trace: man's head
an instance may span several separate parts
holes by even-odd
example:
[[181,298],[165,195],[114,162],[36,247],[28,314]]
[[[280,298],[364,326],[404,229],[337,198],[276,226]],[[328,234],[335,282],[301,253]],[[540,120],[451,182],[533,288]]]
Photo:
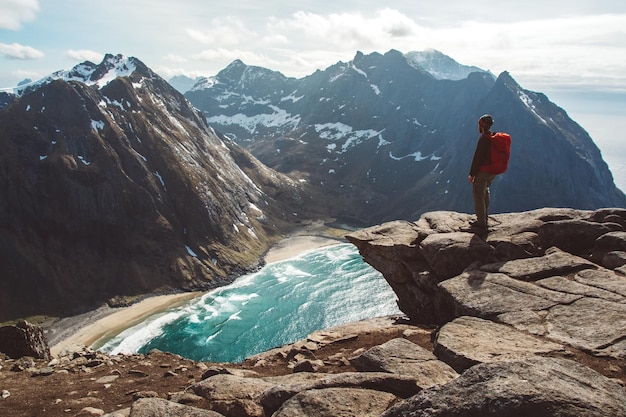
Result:
[[479,118],[478,125],[479,123],[479,132],[482,133],[489,131],[490,127],[493,125],[494,121],[492,116],[488,114],[485,114]]

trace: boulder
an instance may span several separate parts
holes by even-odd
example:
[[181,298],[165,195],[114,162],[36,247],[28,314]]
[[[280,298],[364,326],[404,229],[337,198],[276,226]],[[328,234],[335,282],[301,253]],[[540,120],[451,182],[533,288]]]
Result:
[[420,249],[429,265],[431,270],[440,276],[445,278],[452,277],[459,274],[468,266],[477,261],[484,263],[489,259],[495,249],[489,244],[473,233],[459,232],[449,233],[431,234],[420,243]]
[[626,251],[611,251],[604,254],[601,262],[603,266],[609,269],[615,269],[626,265]]
[[626,251],[626,231],[614,231],[600,236],[595,240],[593,248],[593,258],[599,261],[601,261],[606,254],[611,252],[618,251]]
[[[389,393],[401,398],[407,398],[417,393],[421,389],[414,377],[380,372],[347,372],[338,374],[317,374],[318,379],[314,379],[305,382],[293,384],[282,382],[267,390],[261,395],[259,401],[265,411],[266,415],[272,415],[277,410],[288,400],[299,393],[312,390],[322,390],[330,388],[344,388],[365,389]],[[275,378],[271,380],[278,382]]]
[[397,338],[378,346],[373,347],[362,354],[350,359],[351,364],[361,372],[387,372],[400,375],[406,375],[415,378],[418,386],[424,388],[439,384],[443,384],[457,377],[457,373],[447,364],[438,360],[433,353],[405,339]]
[[537,357],[519,360],[485,363],[474,366],[450,383],[421,391],[415,396],[401,402],[383,413],[382,417],[399,417],[403,416],[422,417],[454,416],[491,417],[531,416],[536,417],[626,417],[626,392],[621,384],[571,360]]
[[583,255],[588,254],[592,251],[596,239],[601,236],[614,230],[613,226],[593,221],[578,219],[566,219],[546,222],[538,228],[538,232],[542,247],[547,248],[554,246],[573,254]]
[[396,401],[396,397],[388,393],[370,390],[346,388],[329,388],[317,390],[310,390],[302,392],[289,399],[272,417],[303,417],[307,416],[324,417],[353,416],[366,417],[378,417]]
[[49,360],[51,357],[50,350],[42,328],[31,324],[26,321],[19,321],[16,325],[0,327],[0,351],[10,357],[16,359],[24,356],[28,356],[36,358]]
[[135,401],[131,407],[129,417],[223,417],[220,413],[175,403],[159,398],[144,398]]
[[192,385],[191,388],[195,394],[208,400],[213,410],[227,417],[264,417],[264,411],[257,398],[265,391],[275,385],[271,383],[257,378],[247,378],[224,374],[218,374]]

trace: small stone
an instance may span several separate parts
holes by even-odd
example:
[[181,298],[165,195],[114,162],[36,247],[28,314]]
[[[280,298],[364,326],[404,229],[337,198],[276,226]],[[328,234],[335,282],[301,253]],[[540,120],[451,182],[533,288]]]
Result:
[[5,399],[11,396],[11,393],[7,390],[2,390],[0,394],[0,397],[3,399]]
[[306,359],[296,363],[293,369],[293,373],[302,372],[316,372],[324,366],[324,362],[320,360],[312,360]]
[[34,377],[43,376],[47,376],[51,375],[55,372],[53,367],[46,367],[38,369],[37,369],[32,372],[31,376]]
[[95,382],[99,384],[108,384],[114,381],[119,378],[119,375],[107,375],[109,376],[104,376],[96,380]]
[[85,407],[75,416],[80,417],[101,416],[105,414],[104,410],[92,407]]
[[135,392],[133,395],[133,400],[135,401],[142,398],[158,398],[159,396],[158,392],[152,391],[138,391],[140,392]]
[[139,370],[132,369],[128,371],[129,374],[143,377],[147,377],[149,376],[148,374],[144,372]]

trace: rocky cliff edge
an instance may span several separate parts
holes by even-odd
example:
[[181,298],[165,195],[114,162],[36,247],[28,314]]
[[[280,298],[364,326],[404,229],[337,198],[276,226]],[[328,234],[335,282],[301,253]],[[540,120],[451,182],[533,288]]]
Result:
[[361,416],[626,416],[626,209],[596,210],[544,209],[528,212],[490,216],[491,229],[480,233],[469,228],[470,215],[451,212],[426,213],[416,222],[392,222],[348,234],[347,238],[358,247],[365,260],[381,272],[398,295],[398,304],[407,316],[379,318],[313,333],[307,339],[257,355],[240,364],[200,364],[166,353],[110,357],[88,349],[68,350],[50,362],[5,358],[0,367],[0,411],[10,410],[17,416],[46,411],[46,415],[169,416]]

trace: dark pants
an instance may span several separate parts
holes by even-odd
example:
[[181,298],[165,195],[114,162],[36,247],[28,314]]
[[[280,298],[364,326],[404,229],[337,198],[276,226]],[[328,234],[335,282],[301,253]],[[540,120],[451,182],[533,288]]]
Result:
[[473,188],[473,192],[474,206],[477,219],[477,222],[481,225],[487,226],[487,219],[490,200],[490,195],[489,188],[496,175],[481,171],[474,177]]

